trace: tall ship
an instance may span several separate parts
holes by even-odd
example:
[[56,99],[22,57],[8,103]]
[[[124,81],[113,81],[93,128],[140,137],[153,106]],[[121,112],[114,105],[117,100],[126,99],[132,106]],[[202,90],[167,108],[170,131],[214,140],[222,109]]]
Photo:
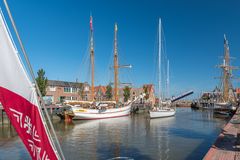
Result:
[[232,71],[236,69],[237,69],[237,67],[231,66],[230,63],[230,58],[231,60],[230,54],[228,41],[225,34],[224,35],[224,53],[223,62],[222,64],[217,66],[218,67],[222,69],[220,78],[220,82],[219,91],[215,99],[214,108],[214,113],[217,114],[229,114],[237,109],[237,100],[231,80],[233,77]]
[[95,99],[94,86],[94,53],[93,34],[92,21],[92,17],[90,17],[90,50],[91,72],[91,100],[89,101],[84,101],[78,102],[76,101],[72,102],[68,102],[67,105],[71,107],[71,111],[70,111],[69,115],[73,117],[73,119],[84,120],[93,120],[98,119],[113,118],[117,117],[128,116],[130,113],[132,104],[136,99],[132,101],[128,101],[124,103],[119,102],[119,92],[118,85],[119,87],[118,71],[120,67],[118,63],[117,34],[118,28],[117,24],[115,24],[114,31],[114,63],[114,99],[113,101],[96,101]]

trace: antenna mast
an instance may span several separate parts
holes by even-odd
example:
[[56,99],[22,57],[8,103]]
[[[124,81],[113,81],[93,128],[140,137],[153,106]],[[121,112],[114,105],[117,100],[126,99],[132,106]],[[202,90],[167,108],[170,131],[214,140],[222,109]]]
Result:
[[169,98],[170,98],[169,95],[169,88],[170,90],[169,83],[169,59],[167,62],[167,95],[165,95]]
[[159,60],[158,65],[158,73],[159,71],[158,80],[158,86],[159,100],[159,108],[160,106],[161,101],[162,103],[161,94],[161,19],[159,19],[159,33],[158,40],[159,38],[158,43],[159,43],[158,52],[158,62]]
[[92,20],[92,16],[90,16],[90,52],[91,68],[91,100],[94,101],[94,49],[93,34],[93,27]]
[[114,93],[115,101],[117,102],[119,101],[118,96],[118,66],[119,68],[118,63],[118,58],[117,43],[117,33],[118,27],[117,29],[117,25],[115,22],[114,37]]

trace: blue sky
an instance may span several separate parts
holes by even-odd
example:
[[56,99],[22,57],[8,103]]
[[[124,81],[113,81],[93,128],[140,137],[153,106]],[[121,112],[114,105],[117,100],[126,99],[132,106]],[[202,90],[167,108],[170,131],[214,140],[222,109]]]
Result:
[[[121,77],[123,81],[131,81],[136,86],[140,86],[145,83],[151,83],[153,82],[156,53],[158,18],[161,17],[163,25],[166,42],[166,53],[170,61],[170,82],[171,94],[175,94],[185,90],[193,89],[197,94],[202,91],[211,90],[220,82],[213,78],[219,76],[220,72],[215,66],[221,63],[221,59],[217,58],[223,55],[223,35],[225,32],[230,44],[230,55],[237,58],[233,61],[233,65],[240,66],[240,10],[240,2],[236,0],[198,0],[194,1],[188,0],[99,0],[85,0],[81,1],[73,0],[49,0],[35,1],[25,0],[21,1],[13,0],[9,0],[8,2],[20,34],[24,43],[35,72],[42,67],[46,72],[48,79],[74,81],[78,78],[81,81],[85,81],[86,77],[83,70],[84,68],[81,64],[88,48],[89,32],[89,17],[91,13],[93,17],[96,67],[96,84],[100,84],[105,85],[110,81],[108,72],[110,59],[113,53],[113,39],[114,23],[117,22],[119,31],[118,34],[120,63],[132,64],[133,68],[129,71],[120,71],[121,75],[125,75],[128,73],[127,78]],[[8,19],[5,8],[1,0],[0,5],[8,21]],[[239,71],[234,74],[239,77]],[[234,86],[240,86],[236,82]]]

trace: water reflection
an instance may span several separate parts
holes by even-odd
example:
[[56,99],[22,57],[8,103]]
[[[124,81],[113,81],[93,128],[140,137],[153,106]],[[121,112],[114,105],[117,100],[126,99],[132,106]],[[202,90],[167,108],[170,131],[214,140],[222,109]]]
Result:
[[[66,159],[111,159],[115,157],[123,157],[127,157],[130,159],[144,160],[165,159],[169,159],[173,160],[178,159],[202,159],[202,158],[208,149],[215,140],[220,131],[222,126],[226,121],[222,119],[218,119],[213,117],[211,112],[203,111],[192,111],[191,109],[183,108],[179,108],[177,112],[176,116],[162,119],[149,119],[147,114],[139,114],[132,116],[113,119],[108,119],[92,121],[75,121],[69,124],[62,121],[55,121],[54,124],[56,131],[60,138],[60,142],[63,148],[63,152],[65,153]],[[8,128],[0,129],[0,155],[8,155],[4,157],[0,156],[0,159],[8,159],[10,154],[10,159],[29,159],[28,154],[14,131]]]
[[1,124],[0,127],[0,160],[11,160],[30,159],[26,150],[23,145],[21,140],[18,137],[13,127],[8,124]]
[[[128,156],[131,157],[131,155],[127,155],[128,151],[133,150],[131,151],[140,154],[137,149],[131,148],[127,145],[123,145],[131,143],[131,136],[128,134],[131,133],[131,117],[121,117],[123,118],[109,119],[100,120],[92,121],[75,121],[74,126],[70,132],[66,136],[66,143],[63,144],[64,148],[69,148],[65,146],[79,146],[74,150],[78,153],[68,158],[74,159],[76,158],[87,159],[107,159],[115,157],[124,157]],[[137,156],[143,156],[142,154]]]
[[150,130],[147,132],[149,132],[149,136],[147,139],[152,140],[153,142],[150,142],[152,145],[154,141],[156,142],[157,157],[160,159],[169,159],[169,151],[170,153],[169,143],[170,133],[169,135],[170,130],[176,119],[175,117],[167,117],[169,118],[159,119],[151,119],[149,125],[150,123]]

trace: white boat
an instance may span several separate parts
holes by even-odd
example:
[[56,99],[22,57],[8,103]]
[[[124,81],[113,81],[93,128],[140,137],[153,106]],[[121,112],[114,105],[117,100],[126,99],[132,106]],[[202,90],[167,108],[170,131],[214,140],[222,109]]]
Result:
[[100,105],[99,108],[100,109],[88,109],[77,106],[71,106],[73,113],[73,119],[82,120],[93,120],[98,119],[115,118],[119,117],[128,116],[130,114],[131,108],[131,104],[133,103],[131,103],[127,105],[122,107],[110,108],[104,107]]
[[220,103],[215,103],[214,106],[214,110],[225,110],[234,111],[238,108],[231,103],[229,102],[218,102]]
[[[158,90],[159,96],[159,101],[158,106],[153,108],[153,109],[149,111],[150,117],[151,118],[160,118],[174,116],[176,112],[175,108],[170,108],[171,106],[171,101],[162,101],[161,94],[161,47],[162,49],[161,42],[162,44],[161,39],[161,19],[159,19],[159,33],[158,40],[159,38],[158,55],[158,74],[159,72],[158,79],[158,84],[159,92]],[[168,71],[166,71],[169,72],[169,64],[168,62]],[[167,83],[169,80],[169,78],[167,78]],[[169,73],[168,73],[168,77],[169,75]]]
[[131,107],[132,103],[144,97],[144,94],[137,97],[132,101],[128,101],[128,102],[119,106],[114,103],[112,102],[114,101],[104,102],[93,102],[95,103],[91,106],[87,108],[83,107],[80,105],[67,105],[71,107],[71,111],[69,113],[69,115],[73,117],[73,119],[78,120],[92,120],[101,119],[114,118],[126,116],[130,115],[131,111]]
[[157,118],[170,117],[175,115],[175,109],[171,108],[167,108],[169,109],[159,109],[155,111],[151,110],[153,111],[150,111],[150,117],[153,118]]
[[214,103],[214,108],[232,108],[233,107],[232,103],[228,102],[217,102],[219,103]]

